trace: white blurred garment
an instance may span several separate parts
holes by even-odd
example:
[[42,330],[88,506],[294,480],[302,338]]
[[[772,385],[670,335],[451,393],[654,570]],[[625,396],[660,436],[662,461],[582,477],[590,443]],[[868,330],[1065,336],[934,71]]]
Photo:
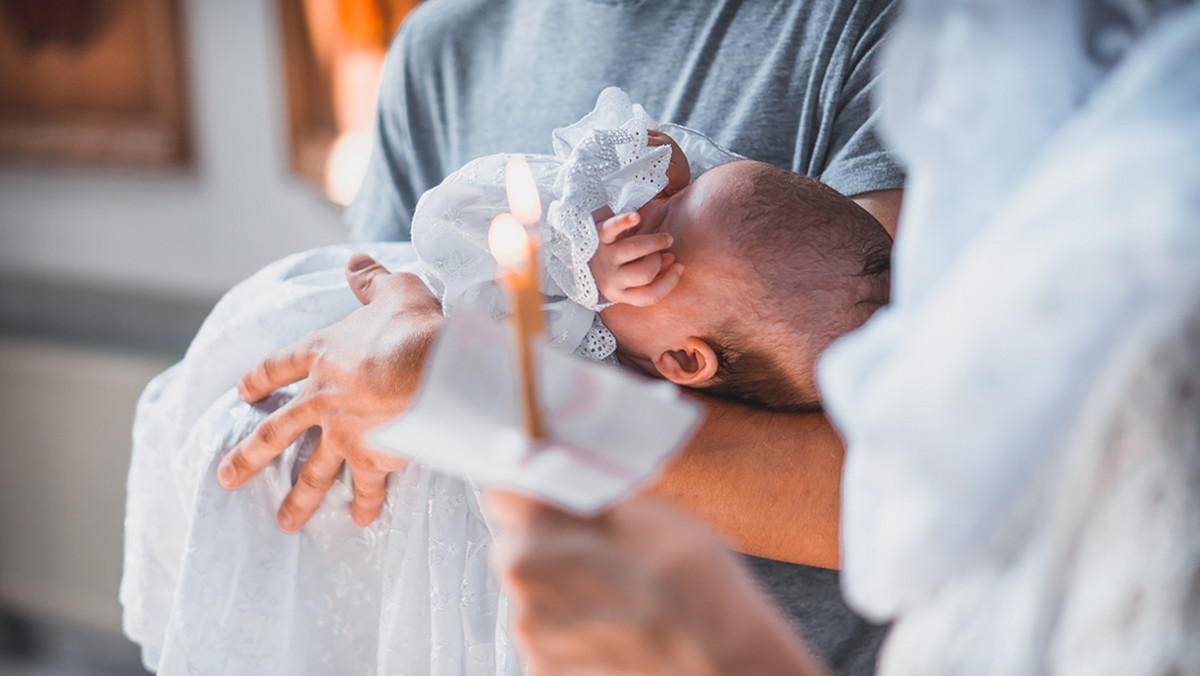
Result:
[[[372,526],[360,530],[350,522],[351,478],[345,468],[310,522],[296,535],[281,532],[274,515],[319,436],[314,428],[240,489],[227,491],[216,481],[217,462],[271,412],[289,400],[302,384],[291,386],[252,406],[239,401],[233,388],[238,377],[268,354],[342,318],[360,306],[345,281],[344,265],[354,250],[369,253],[391,270],[419,272],[449,312],[468,306],[499,317],[506,306],[485,241],[490,220],[507,209],[504,182],[505,156],[488,156],[470,163],[422,197],[413,220],[413,242],[309,250],[269,265],[222,297],[181,361],[153,380],[140,398],[135,420],[125,528],[125,566],[120,592],[126,634],[142,646],[145,665],[160,674],[242,674],[292,676],[307,674],[517,674],[521,667],[508,637],[506,604],[486,565],[490,534],[472,486],[414,464],[390,476],[383,512]],[[687,152],[694,174],[735,157],[701,135],[673,125],[659,126],[617,89],[603,91],[592,115],[555,133],[556,156],[529,156],[548,215],[542,229],[547,325],[553,345],[598,359],[609,357],[615,344],[594,311],[599,302],[586,264],[597,246],[591,211],[606,203],[618,212],[638,208],[664,187],[670,147],[647,148],[646,128],[666,129]]]
[[852,604],[874,619],[898,619],[881,657],[881,674],[1200,673],[1200,596],[1200,325],[1200,7],[1161,2],[914,0],[893,32],[885,80],[885,128],[909,167],[909,182],[894,255],[892,304],[825,354],[819,373],[825,405],[848,442],[842,508],[843,586]]

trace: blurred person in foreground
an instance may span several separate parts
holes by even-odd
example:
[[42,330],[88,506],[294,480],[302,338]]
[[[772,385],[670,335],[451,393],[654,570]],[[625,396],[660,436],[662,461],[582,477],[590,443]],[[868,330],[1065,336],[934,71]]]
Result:
[[[1005,4],[919,0],[912,2],[894,32],[884,90],[885,126],[910,167],[910,190],[895,251],[892,304],[825,353],[819,373],[823,399],[848,442],[842,509],[843,582],[850,601],[870,618],[894,621],[880,657],[881,674],[1200,674],[1200,402],[1200,73],[1200,7],[1193,3],[1078,0],[1050,5],[1029,0]],[[497,562],[515,596],[515,626],[533,673],[820,674],[822,667],[776,611],[753,594],[749,575],[708,531],[660,500],[636,499],[593,521],[576,519],[519,496],[495,493],[490,511],[504,526]]]

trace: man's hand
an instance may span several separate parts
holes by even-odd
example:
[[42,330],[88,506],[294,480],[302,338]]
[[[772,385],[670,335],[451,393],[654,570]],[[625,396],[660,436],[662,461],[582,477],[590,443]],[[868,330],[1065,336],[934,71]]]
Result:
[[642,498],[622,505],[596,519],[582,520],[518,495],[490,490],[486,495],[487,512],[502,528],[493,553],[493,562],[514,599],[513,627],[531,674],[592,673],[682,674],[819,674],[823,670],[723,543],[706,528],[660,500]]
[[672,235],[662,232],[633,232],[643,222],[638,212],[628,212],[605,219],[599,230],[599,244],[589,266],[601,294],[610,302],[644,306],[652,305],[667,295],[677,284],[683,272],[683,265],[675,261],[675,255],[666,250],[673,244]]
[[441,306],[419,279],[409,274],[392,274],[368,256],[358,254],[348,261],[346,274],[352,288],[364,306],[342,320],[290,346],[276,351],[241,377],[237,386],[241,398],[249,403],[263,398],[279,387],[308,378],[299,395],[263,421],[222,460],[217,476],[225,488],[238,488],[313,425],[321,428],[321,440],[301,469],[297,483],[285,499],[277,515],[280,528],[293,533],[304,526],[339,473],[343,460],[349,465],[355,486],[351,511],[353,523],[364,528],[377,517],[384,501],[386,473],[403,467],[406,462],[371,449],[363,441],[364,434],[398,415],[407,407],[415,391],[428,349],[442,322]]

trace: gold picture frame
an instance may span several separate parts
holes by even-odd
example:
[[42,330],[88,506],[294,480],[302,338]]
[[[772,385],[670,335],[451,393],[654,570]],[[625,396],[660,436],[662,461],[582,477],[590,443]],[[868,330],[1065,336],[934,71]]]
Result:
[[278,0],[286,84],[291,169],[337,204],[348,204],[361,180],[369,150],[370,124],[375,110],[377,81],[389,42],[402,21],[421,0]]
[[191,160],[192,146],[188,127],[179,0],[0,0],[0,158],[138,165],[181,165]]

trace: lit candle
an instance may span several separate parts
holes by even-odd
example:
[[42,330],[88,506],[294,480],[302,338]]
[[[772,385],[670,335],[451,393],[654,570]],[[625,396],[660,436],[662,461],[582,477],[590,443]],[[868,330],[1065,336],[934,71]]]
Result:
[[526,225],[534,225],[540,220],[541,208],[535,185],[527,164],[514,170],[511,161],[506,173],[506,178],[510,207],[522,220],[510,213],[499,214],[492,222],[489,232],[489,246],[501,269],[501,282],[509,293],[518,379],[523,407],[525,431],[531,439],[541,439],[545,436],[538,402],[536,372],[532,345],[544,332],[538,269],[538,245],[535,234],[527,230]]

